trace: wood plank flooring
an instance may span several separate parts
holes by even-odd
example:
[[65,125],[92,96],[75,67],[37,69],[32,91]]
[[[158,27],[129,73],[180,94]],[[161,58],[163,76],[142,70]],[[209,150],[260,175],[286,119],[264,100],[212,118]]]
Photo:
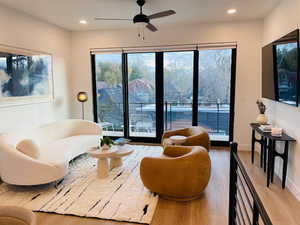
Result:
[[300,203],[292,194],[287,188],[283,190],[281,187],[281,180],[276,175],[274,178],[274,184],[270,184],[270,188],[267,188],[266,183],[266,175],[260,167],[259,164],[259,158],[256,154],[255,165],[251,164],[250,156],[249,152],[239,154],[255,187],[269,215],[274,225],[300,225]]
[[[229,164],[229,151],[225,150],[212,150],[210,153],[212,161],[212,175],[210,183],[200,199],[191,202],[181,203],[160,199],[151,225],[227,225],[228,201]],[[271,185],[270,190],[266,186],[266,176],[258,165],[258,155],[254,166],[250,162],[250,152],[241,152],[240,156],[267,210],[270,215],[274,225],[300,225],[300,204],[287,189],[283,191],[280,187],[280,180],[275,176],[275,184]],[[131,223],[124,223],[95,219],[83,218],[72,216],[65,216],[53,214],[37,213],[38,219],[38,225],[123,225],[128,225]]]

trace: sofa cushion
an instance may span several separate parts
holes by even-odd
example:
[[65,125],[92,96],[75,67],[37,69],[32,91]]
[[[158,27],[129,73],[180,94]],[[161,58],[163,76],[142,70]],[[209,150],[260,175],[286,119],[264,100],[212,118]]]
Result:
[[26,155],[32,158],[37,159],[38,159],[40,155],[39,148],[38,144],[31,139],[27,139],[23,140],[17,144],[16,149]]
[[41,155],[39,160],[55,165],[68,164],[69,161],[82,154],[86,152],[89,148],[97,146],[99,140],[99,136],[97,135],[76,135],[78,136],[73,136],[61,139],[54,142],[50,144],[45,145],[41,147],[42,151],[41,150]]

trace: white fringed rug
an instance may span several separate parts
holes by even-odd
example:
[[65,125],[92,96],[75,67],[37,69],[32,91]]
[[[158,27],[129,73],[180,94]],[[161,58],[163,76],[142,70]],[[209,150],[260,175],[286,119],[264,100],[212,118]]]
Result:
[[52,184],[39,186],[19,187],[3,184],[0,185],[0,205],[16,205],[25,207],[37,212],[47,212],[85,217],[90,217],[111,220],[150,224],[158,201],[158,197],[148,191],[142,184],[139,174],[139,166],[142,158],[146,156],[160,156],[162,148],[158,146],[144,146],[132,145],[134,152],[126,158],[123,158],[123,166],[110,171],[109,177],[105,179],[98,179],[96,170],[97,164],[96,159],[90,157],[86,155],[79,157],[70,164],[70,171],[63,181],[59,183],[56,187]]

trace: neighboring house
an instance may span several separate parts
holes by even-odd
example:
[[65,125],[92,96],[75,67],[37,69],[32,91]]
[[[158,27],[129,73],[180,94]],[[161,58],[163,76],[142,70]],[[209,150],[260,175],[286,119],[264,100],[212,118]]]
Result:
[[[114,129],[120,129],[123,124],[123,99],[122,86],[118,85],[111,87],[105,82],[99,82],[98,80],[97,85],[98,111],[98,120],[104,122],[108,121],[114,125]],[[141,109],[140,104],[144,104],[142,105],[154,103],[155,99],[153,86],[151,85],[149,81],[142,79],[136,79],[136,80],[129,82],[128,86],[130,110],[131,114],[141,113],[139,110]]]
[[97,89],[98,107],[98,120],[101,122],[106,122],[108,121],[116,126],[116,128],[120,128],[123,124],[123,99],[122,86],[118,85],[112,88],[107,88]]
[[154,92],[154,88],[151,83],[147,80],[140,78],[142,79],[136,79],[130,82],[129,82],[128,86],[129,98],[129,102],[132,103],[154,103],[155,99]]

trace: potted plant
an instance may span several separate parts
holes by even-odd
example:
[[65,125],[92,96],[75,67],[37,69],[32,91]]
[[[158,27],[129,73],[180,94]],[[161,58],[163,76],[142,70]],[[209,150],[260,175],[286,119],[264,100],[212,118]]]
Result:
[[112,139],[110,137],[104,136],[104,137],[100,139],[100,146],[102,150],[102,151],[106,151],[110,149],[114,143]]
[[268,120],[266,116],[265,115],[266,107],[264,103],[259,99],[260,100],[257,100],[256,104],[257,104],[259,111],[259,115],[257,117],[256,121],[260,124],[267,124]]

